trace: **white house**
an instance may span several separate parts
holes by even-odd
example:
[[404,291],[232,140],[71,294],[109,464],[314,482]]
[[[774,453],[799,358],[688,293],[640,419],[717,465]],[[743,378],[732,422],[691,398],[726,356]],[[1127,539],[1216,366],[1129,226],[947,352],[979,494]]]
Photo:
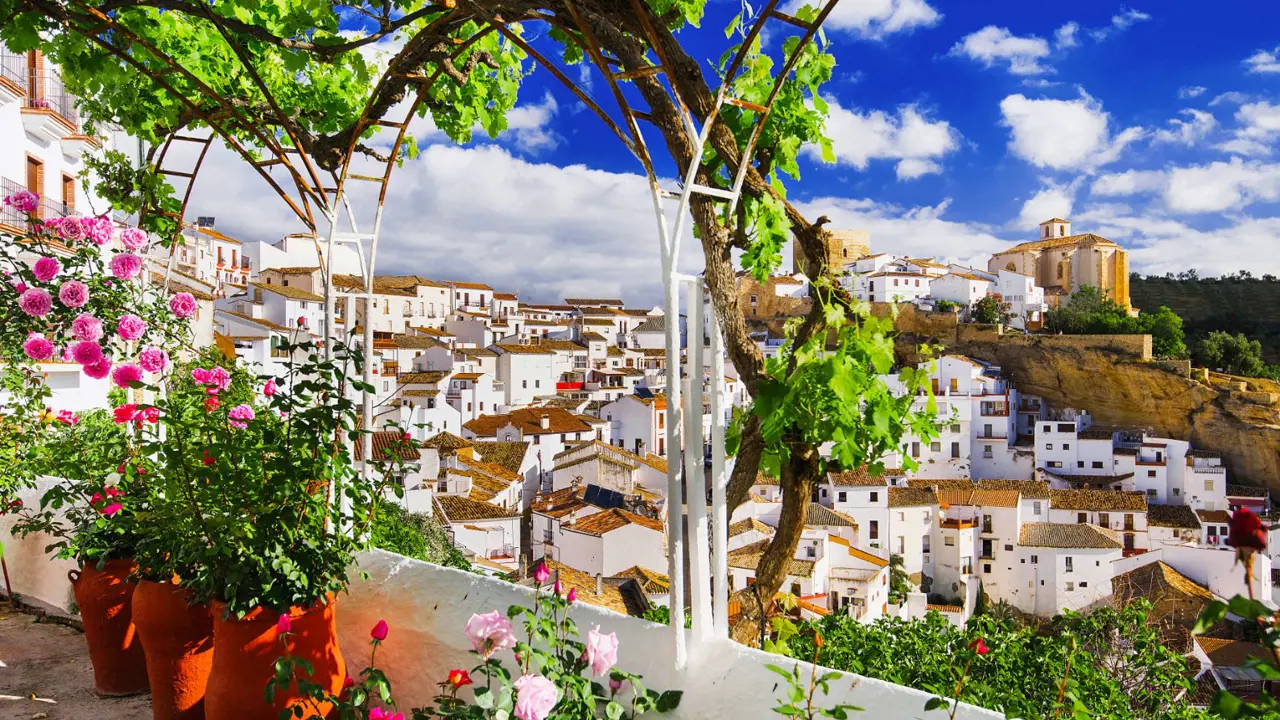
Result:
[[662,521],[617,508],[611,508],[576,518],[572,523],[562,524],[555,542],[560,562],[592,575],[610,576],[636,565],[651,567],[665,567],[667,563],[665,526]]
[[1147,532],[1147,501],[1142,493],[1118,490],[1080,490],[1051,490],[1050,523],[1067,523],[1090,524],[1110,530],[1119,538],[1125,551],[1145,550],[1150,547]]
[[555,350],[536,344],[500,344],[492,346],[492,350],[498,353],[497,364],[497,378],[503,383],[506,405],[513,407],[531,406],[539,396],[554,393],[558,376],[554,368],[556,357]]
[[612,436],[615,443],[639,455],[655,454],[661,456],[666,456],[666,412],[667,402],[665,394],[648,397],[641,397],[637,395],[625,395],[603,407],[600,412],[601,416],[612,423]]
[[1010,326],[1018,329],[1039,328],[1043,322],[1043,314],[1048,308],[1045,299],[1044,289],[1036,285],[1034,278],[1005,269],[1000,269],[997,274],[997,281],[992,291],[1000,296],[1003,301],[1009,303]]
[[1121,558],[1122,544],[1115,532],[1092,524],[1051,522],[1047,523],[1025,523],[1021,528],[1018,546],[1018,586],[1009,592],[1010,602],[1023,612],[1047,617],[1057,614],[1063,609],[1081,610],[1112,594],[1113,564]]
[[988,294],[992,284],[990,280],[972,273],[953,270],[945,275],[932,280],[930,284],[931,291],[930,295],[935,300],[942,300],[957,303],[964,308],[969,308],[976,302]]
[[478,501],[462,495],[436,495],[435,500],[436,516],[445,526],[454,544],[478,557],[516,571],[521,553],[519,512],[486,502]]

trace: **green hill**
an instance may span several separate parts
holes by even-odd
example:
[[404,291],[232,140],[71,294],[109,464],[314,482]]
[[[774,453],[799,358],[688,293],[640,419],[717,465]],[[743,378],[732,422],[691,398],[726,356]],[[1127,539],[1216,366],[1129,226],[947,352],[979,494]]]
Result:
[[1214,330],[1245,334],[1262,342],[1264,360],[1271,363],[1280,362],[1280,281],[1270,275],[1262,279],[1229,276],[1222,278],[1183,278],[1131,277],[1130,292],[1133,306],[1151,311],[1162,305],[1168,306],[1183,318],[1189,346],[1197,339]]

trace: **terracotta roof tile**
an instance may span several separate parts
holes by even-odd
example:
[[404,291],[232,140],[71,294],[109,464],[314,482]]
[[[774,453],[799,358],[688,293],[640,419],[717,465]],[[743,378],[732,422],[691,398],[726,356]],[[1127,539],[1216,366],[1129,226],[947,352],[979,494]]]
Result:
[[978,486],[985,490],[1017,490],[1024,499],[1050,499],[1050,488],[1048,482],[1033,480],[995,479],[978,480]]
[[446,522],[453,523],[471,521],[515,518],[519,516],[515,511],[497,506],[486,502],[478,501],[465,497],[450,495],[436,495],[434,499],[436,504],[436,508]]
[[936,494],[932,489],[924,488],[913,488],[889,487],[888,492],[888,507],[905,507],[935,505],[939,504],[939,500]]
[[1180,573],[1162,561],[1156,561],[1115,576],[1113,580],[1113,589],[1117,599],[1126,605],[1129,601],[1139,598],[1144,598],[1153,602],[1168,598],[1169,592],[1175,592],[1186,597],[1212,602],[1216,598],[1210,590]]
[[600,536],[629,525],[638,525],[660,533],[665,533],[666,528],[661,521],[640,515],[618,508],[611,508],[578,519],[576,522],[561,526],[565,530],[571,530],[594,536]]
[[1200,648],[1209,658],[1210,662],[1216,666],[1225,667],[1243,667],[1251,659],[1256,659],[1268,664],[1274,664],[1268,652],[1260,644],[1241,640],[1235,640],[1198,636],[1194,640]]
[[1099,549],[1118,549],[1123,546],[1113,531],[1089,524],[1057,523],[1024,523],[1020,530],[1019,544],[1028,547]]
[[[569,589],[576,589],[578,601],[604,608],[624,615],[641,616],[647,607],[642,588],[633,579],[628,579],[624,582],[601,582],[599,594],[595,577],[583,572],[548,558],[544,561],[552,574],[549,585],[558,579],[567,593]],[[628,593],[628,586],[634,587],[639,596],[634,598]],[[530,584],[532,580],[525,580],[523,584]]]
[[872,472],[870,466],[864,465],[852,470],[837,472],[828,472],[827,476],[828,480],[833,486],[844,487],[881,487],[887,485],[886,472],[877,474]]
[[728,526],[728,537],[732,538],[747,532],[754,531],[767,535],[772,535],[776,533],[775,529],[753,517],[750,517],[733,523]]
[[[751,570],[756,569],[771,540],[765,539],[729,552],[727,556],[727,563],[729,567]],[[791,559],[786,574],[790,576],[805,578],[812,576],[815,568],[815,561]]]
[[609,577],[612,579],[632,579],[637,581],[647,594],[662,594],[670,591],[670,578],[666,575],[637,565]]
[[1147,520],[1150,527],[1164,527],[1190,529],[1198,530],[1202,527],[1195,513],[1188,505],[1174,505],[1152,504],[1148,506]]
[[831,509],[817,503],[810,502],[807,517],[807,524],[811,526],[842,527],[857,527],[856,520],[845,514]]
[[528,442],[514,441],[507,442],[501,441],[478,441],[471,444],[475,451],[481,456],[482,460],[498,465],[514,473],[519,473],[530,445]]
[[1082,490],[1050,490],[1051,507],[1055,509],[1076,510],[1112,511],[1144,512],[1147,510],[1147,503],[1142,493],[1116,490]]
[[[540,407],[514,410],[510,413],[501,415],[484,415],[467,422],[463,427],[480,437],[494,437],[499,429],[509,424],[515,425],[523,434],[532,435],[591,432],[591,427],[566,410],[556,407]],[[548,427],[544,429],[541,424],[541,419],[544,415],[548,418]]]
[[1021,243],[1005,250],[997,252],[994,256],[1018,252],[1030,252],[1074,245],[1116,245],[1111,240],[1089,233],[1085,233]]

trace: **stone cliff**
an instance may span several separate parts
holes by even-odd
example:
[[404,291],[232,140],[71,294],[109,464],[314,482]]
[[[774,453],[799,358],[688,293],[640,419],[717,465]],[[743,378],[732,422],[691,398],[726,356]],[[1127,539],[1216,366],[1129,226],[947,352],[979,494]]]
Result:
[[[1159,436],[1189,440],[1194,447],[1221,452],[1233,482],[1280,488],[1280,405],[1274,394],[1242,392],[1187,378],[1148,362],[1130,360],[1106,350],[1036,343],[961,340],[947,344],[947,350],[1001,365],[1020,392],[1042,396],[1052,407],[1087,409],[1098,423],[1148,428]],[[905,337],[905,350],[916,346]]]

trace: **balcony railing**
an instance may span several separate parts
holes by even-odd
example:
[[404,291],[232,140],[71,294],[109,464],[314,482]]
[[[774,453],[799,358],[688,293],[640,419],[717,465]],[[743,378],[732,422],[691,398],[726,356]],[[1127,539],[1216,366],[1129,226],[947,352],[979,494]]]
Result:
[[66,89],[58,72],[45,66],[28,73],[28,94],[24,101],[24,107],[52,110],[78,129],[80,123],[74,97]]
[[[31,229],[30,224],[26,216],[11,206],[3,205],[0,209],[0,225],[6,225],[28,233]],[[41,218],[61,217],[69,214],[70,208],[61,202],[41,195],[36,215]],[[8,178],[0,177],[0,197],[5,197],[21,191],[27,190],[26,186]]]
[[29,82],[27,56],[13,53],[0,46],[0,77],[5,79],[21,87],[26,88]]

